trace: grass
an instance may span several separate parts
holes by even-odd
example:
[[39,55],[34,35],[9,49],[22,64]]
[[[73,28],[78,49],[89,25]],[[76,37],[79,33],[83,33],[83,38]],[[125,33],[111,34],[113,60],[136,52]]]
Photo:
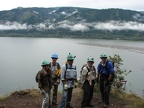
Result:
[[40,94],[39,90],[35,89],[28,89],[24,90],[21,90],[13,92],[9,95],[7,96],[0,96],[0,100],[3,100],[7,98],[8,97],[15,95],[24,96],[22,95],[27,95],[35,97],[39,97],[40,95]]
[[14,95],[19,95],[20,96],[27,95],[35,97],[39,97],[40,96],[40,92],[36,89],[28,89],[24,90],[16,91],[10,94],[11,96]]
[[4,96],[0,96],[0,101],[1,101],[7,98]]
[[126,107],[127,108],[144,108],[144,99],[140,97],[139,98],[136,94],[132,93],[125,93],[124,91],[115,89],[111,91],[111,96],[115,98],[123,100],[129,103]]
[[[127,106],[124,108],[144,108],[144,98],[142,98],[131,92],[132,93],[127,93],[123,90],[119,89],[116,89],[112,88],[111,90],[110,97],[114,98],[118,100],[122,100],[127,103]],[[98,86],[95,86],[95,92],[100,95],[100,91]]]
[[[124,108],[144,108],[144,99],[140,97],[133,93],[125,93],[125,91],[117,89],[112,89],[110,94],[110,98],[111,97],[118,100],[122,100],[127,103],[127,106]],[[30,95],[28,96],[39,97],[40,95],[39,90],[37,89],[28,89],[24,90],[16,91],[10,94],[10,96],[15,96],[19,95],[18,96]],[[8,97],[10,97],[8,96],[4,97],[5,96],[0,96],[0,101],[4,100]],[[100,94],[100,92],[98,88],[98,86],[96,86],[95,89],[96,93]],[[82,95],[82,91],[78,93],[78,97],[80,97]],[[61,93],[60,91],[59,93]]]

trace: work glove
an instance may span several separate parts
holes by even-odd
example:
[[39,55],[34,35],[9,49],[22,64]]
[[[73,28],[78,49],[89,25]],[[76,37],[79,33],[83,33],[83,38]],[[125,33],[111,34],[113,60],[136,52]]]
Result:
[[58,78],[57,81],[56,80],[55,85],[59,85],[60,84],[60,80]]
[[88,75],[92,74],[94,72],[88,72]]
[[40,92],[41,94],[45,96],[46,92],[42,89]]
[[52,91],[54,88],[54,86],[52,86],[51,89]]
[[67,84],[64,84],[64,90],[67,90],[68,88]]
[[78,82],[75,82],[75,88],[78,87]]

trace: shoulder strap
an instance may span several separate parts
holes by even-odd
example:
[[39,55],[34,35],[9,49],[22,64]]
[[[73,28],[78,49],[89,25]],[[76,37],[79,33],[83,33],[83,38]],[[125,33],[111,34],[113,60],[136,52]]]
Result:
[[90,72],[90,68],[89,70],[88,66],[84,66],[87,68],[88,72]]
[[65,80],[66,78],[66,73],[68,66],[67,62],[65,65],[66,67],[64,75]]
[[50,61],[49,66],[51,69],[51,64],[52,64]]
[[108,73],[109,73],[109,70],[108,63],[112,61],[107,60],[105,67],[107,68],[105,68]]
[[56,61],[57,69],[60,69],[60,64],[57,62]]

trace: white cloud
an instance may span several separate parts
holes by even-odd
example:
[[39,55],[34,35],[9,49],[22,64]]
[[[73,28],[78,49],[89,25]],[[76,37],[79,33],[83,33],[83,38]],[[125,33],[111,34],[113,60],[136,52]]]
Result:
[[22,24],[15,22],[8,22],[10,21],[6,22],[5,24],[0,24],[0,30],[14,30],[27,29],[32,27],[30,26],[25,25],[27,24]]
[[0,23],[0,30],[22,30],[35,28],[38,29],[52,29],[61,28],[68,29],[72,31],[82,31],[82,32],[90,30],[90,28],[93,28],[99,30],[107,30],[111,31],[116,30],[129,30],[144,31],[144,25],[143,23],[133,22],[131,21],[127,22],[115,21],[111,21],[103,23],[102,22],[96,23],[98,22],[88,23],[83,23],[85,22],[75,24],[72,22],[66,21],[60,22],[56,24],[52,24],[42,23],[35,25],[19,24],[21,23],[15,22],[9,22],[9,21],[4,24],[5,23]]
[[65,12],[61,12],[61,14],[65,15],[66,13]]
[[87,24],[82,23],[74,24],[72,23],[74,22],[64,21],[60,23],[59,24],[58,28],[62,28],[71,30],[72,31],[83,31],[81,32],[89,30],[89,26],[88,28]]
[[74,31],[86,31],[90,29],[85,25],[81,24],[74,24],[76,25],[72,26],[71,30]]
[[132,21],[127,22],[113,21],[109,21],[111,22],[102,23],[98,23],[93,27],[96,29],[103,30],[107,30],[111,31],[116,30],[133,30],[140,31],[144,31],[144,24],[136,22],[130,22]]

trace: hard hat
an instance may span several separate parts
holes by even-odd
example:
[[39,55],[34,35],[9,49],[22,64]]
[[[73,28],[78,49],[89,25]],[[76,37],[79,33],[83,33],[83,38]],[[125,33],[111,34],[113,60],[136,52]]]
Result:
[[41,66],[49,65],[49,62],[46,60],[43,61]]
[[87,62],[94,62],[94,58],[90,56],[90,57],[87,58]]
[[53,54],[52,54],[51,58],[53,58],[58,59],[58,55],[55,53]]
[[71,53],[69,53],[67,57],[67,60],[74,60],[74,55],[73,57]]
[[100,58],[107,58],[107,55],[104,53],[103,52],[100,56]]

